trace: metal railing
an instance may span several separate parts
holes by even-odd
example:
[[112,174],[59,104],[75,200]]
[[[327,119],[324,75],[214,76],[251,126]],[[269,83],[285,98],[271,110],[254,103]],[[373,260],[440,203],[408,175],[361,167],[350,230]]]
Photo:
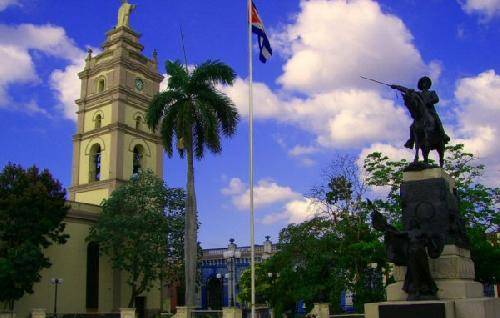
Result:
[[191,313],[191,318],[222,318],[222,310],[192,310]]
[[[270,318],[271,316],[271,309],[266,307],[260,307],[255,308],[255,317],[258,318]],[[243,318],[251,318],[251,310],[249,309],[244,309],[242,315],[243,313]]]
[[[58,312],[57,317],[60,318],[118,318],[120,317],[120,313],[63,313],[59,314]],[[47,314],[47,318],[51,318],[54,314]]]

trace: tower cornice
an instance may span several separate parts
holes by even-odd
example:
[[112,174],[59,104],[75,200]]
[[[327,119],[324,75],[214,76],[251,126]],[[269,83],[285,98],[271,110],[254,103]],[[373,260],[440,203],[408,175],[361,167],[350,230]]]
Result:
[[[131,59],[118,56],[114,57],[108,61],[100,63],[90,68],[88,68],[78,73],[79,79],[85,79],[91,77],[100,73],[106,71],[114,69],[118,66],[123,66],[130,70],[140,72],[147,78],[156,82],[159,83],[164,79],[164,76],[159,73],[155,70],[154,71],[149,68],[142,62],[135,62]],[[144,57],[144,59],[151,63],[155,62]],[[131,53],[132,56],[140,56],[139,54],[135,53]]]
[[[84,106],[86,110],[91,108],[99,106],[116,101],[121,101],[126,102],[132,105],[136,101],[133,99],[137,99],[140,102],[144,103],[146,105],[142,109],[146,109],[150,102],[152,96],[149,97],[142,94],[136,92],[126,87],[119,85],[119,86],[110,88],[102,93],[97,93],[85,98],[76,99],[75,103],[81,107]],[[82,109],[79,109],[78,113],[82,111]],[[130,99],[126,97],[132,97]],[[135,103],[136,105],[139,103]]]
[[100,135],[109,133],[114,130],[118,130],[124,132],[137,138],[141,138],[149,140],[156,143],[161,142],[161,136],[133,128],[125,124],[121,123],[113,123],[115,124],[110,124],[101,128],[78,134],[73,135],[73,140],[77,140],[80,141],[89,139],[100,136]]

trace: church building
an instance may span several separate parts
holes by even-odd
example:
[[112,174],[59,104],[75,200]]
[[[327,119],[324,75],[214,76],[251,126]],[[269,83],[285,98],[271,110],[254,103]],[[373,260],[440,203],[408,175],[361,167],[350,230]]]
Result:
[[[163,149],[160,136],[149,130],[145,122],[145,114],[149,103],[157,92],[164,77],[158,72],[158,63],[156,51],[151,59],[143,54],[143,46],[139,41],[141,35],[130,28],[129,17],[135,6],[124,1],[120,9],[117,26],[107,33],[102,53],[95,55],[89,50],[84,69],[78,74],[81,84],[81,94],[77,104],[77,130],[73,138],[72,184],[69,190],[71,208],[65,220],[67,233],[70,237],[65,245],[52,245],[46,253],[52,264],[51,268],[41,271],[42,280],[34,286],[34,293],[16,302],[15,310],[18,317],[27,318],[32,308],[45,308],[48,312],[52,312],[54,301],[54,285],[50,283],[53,278],[63,279],[63,283],[58,286],[57,313],[110,313],[127,306],[131,291],[126,283],[128,274],[113,269],[108,258],[99,254],[99,245],[86,241],[90,227],[97,219],[101,210],[100,204],[120,185],[141,169],[150,169],[163,178]],[[163,303],[161,289],[160,285],[136,300],[136,306],[149,311],[158,311]]]

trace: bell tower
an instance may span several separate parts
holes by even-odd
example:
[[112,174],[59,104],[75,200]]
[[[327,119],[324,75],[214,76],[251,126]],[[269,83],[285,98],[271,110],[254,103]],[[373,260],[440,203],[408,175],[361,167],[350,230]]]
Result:
[[111,192],[141,169],[152,169],[159,177],[163,177],[163,149],[160,135],[149,130],[145,121],[145,115],[149,103],[158,91],[163,77],[158,71],[158,63],[156,50],[151,60],[143,54],[143,46],[139,42],[140,35],[130,28],[128,19],[134,7],[121,7],[117,26],[107,33],[107,38],[103,46],[103,52],[93,57],[91,49],[85,61],[85,69],[78,74],[81,81],[81,96],[76,102],[78,109],[77,133],[73,137],[74,148],[73,152],[72,185],[70,189],[70,200],[84,203],[99,204],[112,193]]

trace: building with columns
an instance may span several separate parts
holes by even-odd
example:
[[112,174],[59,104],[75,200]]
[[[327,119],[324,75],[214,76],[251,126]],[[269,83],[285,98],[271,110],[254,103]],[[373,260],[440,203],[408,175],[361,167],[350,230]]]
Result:
[[[205,309],[219,309],[230,306],[232,298],[236,305],[240,305],[237,301],[237,296],[239,292],[239,283],[243,272],[250,268],[250,246],[237,247],[237,246],[232,238],[227,248],[220,248],[204,249],[201,264],[201,287],[197,295],[197,307]],[[270,236],[266,238],[262,245],[255,245],[255,262],[259,263],[266,259],[271,257],[277,250],[277,246],[270,241]]]
[[[78,109],[77,131],[73,138],[72,184],[69,190],[71,208],[65,220],[67,233],[70,237],[65,245],[53,245],[45,252],[53,266],[41,272],[41,281],[34,286],[34,293],[23,297],[14,307],[18,317],[25,318],[33,308],[44,308],[52,312],[54,300],[54,287],[51,283],[51,278],[60,278],[64,281],[58,288],[58,313],[103,313],[116,312],[119,308],[127,306],[131,292],[126,283],[128,274],[113,269],[108,258],[99,254],[99,245],[86,241],[90,227],[97,219],[101,210],[100,204],[120,185],[141,169],[150,169],[163,178],[163,150],[160,136],[149,130],[144,119],[148,104],[159,90],[163,77],[159,72],[156,51],[151,58],[144,55],[139,34],[129,26],[130,13],[136,8],[125,1],[120,8],[118,25],[106,34],[106,40],[102,47],[103,51],[95,56],[90,50],[85,62],[85,67],[78,75],[81,81],[81,96],[76,102]],[[159,286],[138,298],[135,306],[151,311],[160,310],[162,293]]]

